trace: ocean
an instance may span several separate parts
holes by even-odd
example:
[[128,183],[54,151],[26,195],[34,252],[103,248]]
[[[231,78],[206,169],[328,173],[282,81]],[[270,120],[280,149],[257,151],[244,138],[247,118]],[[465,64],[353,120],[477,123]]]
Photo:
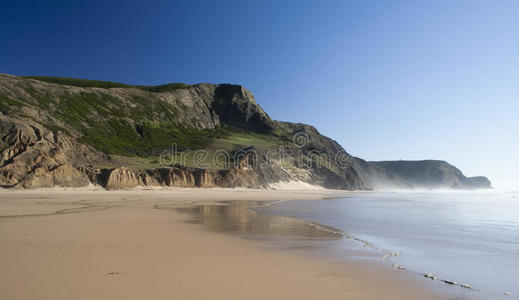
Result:
[[[465,286],[486,298],[501,299],[519,299],[519,193],[515,191],[486,190],[481,191],[408,191],[353,193],[341,198],[322,200],[287,201],[256,208],[256,212],[272,216],[291,217],[300,220],[305,220],[328,226],[344,233],[344,243],[356,242],[380,253],[383,261],[422,277],[427,274],[439,281],[451,282],[459,286]],[[339,252],[348,246],[342,246],[340,240],[332,243],[321,241]]]

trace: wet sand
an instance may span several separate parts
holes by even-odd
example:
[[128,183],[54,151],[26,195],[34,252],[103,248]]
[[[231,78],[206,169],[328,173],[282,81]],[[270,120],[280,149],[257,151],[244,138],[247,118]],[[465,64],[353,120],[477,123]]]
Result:
[[[371,262],[352,260],[338,264],[296,251],[280,250],[276,245],[225,234],[213,233],[204,226],[189,224],[195,221],[190,214],[180,213],[177,209],[192,209],[193,205],[208,204],[223,205],[217,201],[237,200],[262,201],[301,199],[314,199],[337,196],[345,192],[322,190],[298,191],[196,189],[177,189],[165,191],[55,191],[51,190],[0,192],[0,289],[3,299],[247,299],[427,299],[454,298],[429,287],[426,281],[383,265],[375,259]],[[292,219],[273,223],[260,218],[254,228],[263,227],[285,228],[294,224],[303,232],[309,232],[303,223]],[[250,220],[244,219],[241,226],[252,228]],[[317,230],[316,235],[326,239],[334,236],[321,236]]]

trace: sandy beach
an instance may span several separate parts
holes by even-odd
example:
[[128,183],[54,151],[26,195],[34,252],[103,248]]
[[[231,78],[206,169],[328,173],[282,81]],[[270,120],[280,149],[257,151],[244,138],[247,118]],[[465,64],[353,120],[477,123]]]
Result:
[[445,295],[437,293],[423,280],[375,262],[371,263],[348,262],[337,264],[318,258],[268,247],[260,242],[243,239],[235,236],[210,232],[202,226],[187,223],[189,216],[170,209],[156,209],[163,207],[184,207],[198,203],[213,203],[224,200],[271,200],[316,199],[341,195],[345,193],[331,190],[286,190],[194,189],[115,191],[55,190],[42,190],[0,192],[0,289],[3,299],[317,299],[446,299]]

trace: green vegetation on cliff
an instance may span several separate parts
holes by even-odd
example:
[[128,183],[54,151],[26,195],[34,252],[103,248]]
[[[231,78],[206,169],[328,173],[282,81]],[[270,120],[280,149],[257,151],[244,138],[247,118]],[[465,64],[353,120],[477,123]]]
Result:
[[[78,141],[89,145],[106,154],[124,156],[155,157],[166,149],[170,149],[173,143],[178,151],[205,149],[222,149],[231,150],[238,147],[256,146],[266,148],[286,143],[288,133],[279,130],[275,133],[255,133],[223,124],[209,128],[202,128],[193,124],[198,116],[190,111],[182,101],[164,101],[163,94],[182,89],[189,89],[188,85],[176,83],[154,86],[135,86],[114,82],[43,76],[28,76],[23,78],[57,84],[64,87],[59,89],[39,88],[37,83],[25,81],[17,85],[29,97],[23,96],[24,102],[11,99],[0,90],[0,109],[4,114],[14,113],[19,116],[31,119],[52,131],[75,136]],[[25,114],[21,109],[25,105],[35,107],[46,114],[43,118]],[[105,89],[118,88],[124,89],[121,93],[114,90],[96,90],[90,88],[101,88]],[[138,91],[127,90],[135,87]]]
[[11,99],[5,96],[0,95],[0,111],[5,114],[7,114],[17,108],[19,108],[23,106],[23,103],[19,101]]
[[145,91],[156,92],[166,92],[189,87],[190,86],[183,83],[173,83],[156,86],[145,86],[131,85],[122,83],[107,81],[90,80],[86,79],[80,79],[64,77],[40,76],[22,76],[22,78],[31,79],[52,83],[85,88],[91,87],[102,88],[135,88],[140,89]]
[[155,124],[145,123],[139,123],[132,125],[128,122],[124,120],[111,120],[102,126],[89,127],[82,130],[83,136],[78,139],[78,141],[88,144],[101,151],[108,154],[114,154],[130,156],[135,155],[141,156],[158,155],[163,149],[169,149],[174,143],[179,151],[190,149],[202,149],[207,147],[213,139],[222,137],[229,134],[223,129],[199,129],[183,127],[178,126],[172,123]]

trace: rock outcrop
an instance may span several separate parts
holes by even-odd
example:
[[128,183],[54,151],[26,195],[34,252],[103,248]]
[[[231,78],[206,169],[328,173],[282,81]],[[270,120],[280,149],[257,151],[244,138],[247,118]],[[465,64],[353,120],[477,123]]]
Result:
[[109,160],[106,155],[95,150],[88,146],[79,143],[74,139],[59,132],[52,132],[41,125],[31,120],[21,120],[0,114],[0,137],[5,146],[0,152],[1,157],[0,164],[0,187],[12,187],[35,188],[60,186],[73,187],[85,186],[91,183],[86,174],[78,169],[79,166],[98,164]]
[[51,170],[44,167],[38,167],[35,169],[23,180],[22,185],[25,188],[33,188],[56,187],[56,186],[63,187],[80,187],[89,185],[90,181],[87,175],[70,165],[67,164],[61,165]]
[[220,122],[246,130],[257,132],[272,132],[275,128],[275,124],[270,118],[256,102],[251,92],[241,86],[226,84],[216,86],[211,107],[214,111]]
[[121,189],[132,188],[144,185],[144,181],[143,180],[137,171],[124,167],[118,168],[103,170],[101,176],[106,180],[103,180],[102,185],[107,189]]

